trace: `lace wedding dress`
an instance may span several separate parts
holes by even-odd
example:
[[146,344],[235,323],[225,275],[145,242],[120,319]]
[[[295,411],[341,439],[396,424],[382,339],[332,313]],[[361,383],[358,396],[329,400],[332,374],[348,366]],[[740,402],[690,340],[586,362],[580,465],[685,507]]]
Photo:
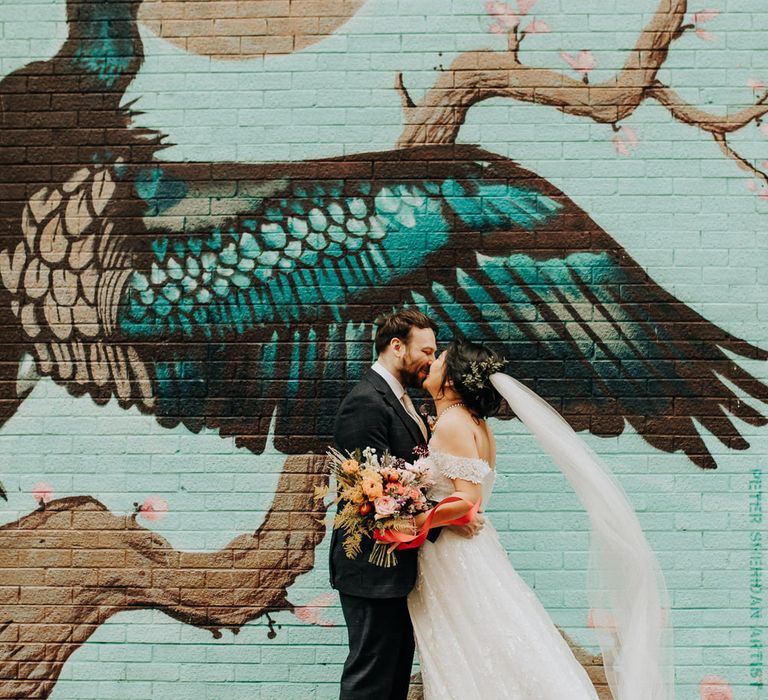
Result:
[[[445,528],[435,543],[426,541],[420,548],[417,582],[408,599],[421,666],[425,700],[597,700],[597,694],[586,672],[576,659],[536,596],[512,566],[493,526],[486,520],[485,526],[475,538],[467,539]],[[496,473],[484,460],[460,458],[432,449],[427,459],[437,479],[428,496],[437,502],[454,493],[453,477],[482,484],[483,504],[489,503]]]

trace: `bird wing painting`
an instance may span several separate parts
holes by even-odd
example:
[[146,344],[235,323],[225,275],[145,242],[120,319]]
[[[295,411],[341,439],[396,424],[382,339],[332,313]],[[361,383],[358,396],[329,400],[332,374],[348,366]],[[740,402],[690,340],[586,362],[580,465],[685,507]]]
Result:
[[[28,65],[0,82],[3,111],[3,232],[0,265],[5,314],[17,357],[5,357],[4,419],[19,402],[14,382],[20,348],[34,356],[39,372],[103,403],[115,395],[124,407],[135,404],[167,426],[215,427],[256,452],[262,450],[273,418],[277,448],[290,454],[321,450],[329,439],[336,406],[371,358],[371,322],[378,312],[406,302],[434,314],[445,331],[505,346],[513,372],[562,410],[576,428],[607,436],[620,434],[627,422],[657,449],[685,452],[700,468],[716,466],[693,421],[700,423],[732,449],[747,447],[727,414],[761,425],[766,419],[735,396],[723,377],[756,398],[767,399],[766,388],[724,354],[764,359],[767,353],[722,331],[659,287],[626,252],[563,192],[509,160],[470,146],[434,145],[302,163],[162,163],[155,158],[162,141],[157,133],[130,127],[130,112],[120,101],[144,59],[136,18],[139,3],[94,2],[69,4],[70,38],[53,60]],[[67,120],[87,111],[107,135],[92,145],[93,129],[73,127]],[[57,152],[58,163],[29,164],[29,150]],[[43,96],[55,98],[29,122],[30,102]],[[58,145],[65,133],[72,146]]]
[[[435,146],[312,162],[227,167],[228,213],[189,216],[189,212],[212,211],[224,184],[200,179],[211,166],[196,164],[131,165],[121,161],[78,168],[59,187],[43,186],[21,208],[16,241],[0,252],[0,269],[14,319],[41,372],[102,403],[111,397],[153,413],[164,426],[215,427],[256,452],[262,450],[274,417],[276,447],[289,455],[321,450],[331,437],[332,418],[340,400],[371,360],[371,316],[404,301],[433,314],[445,331],[505,346],[514,370],[563,411],[578,429],[588,428],[600,435],[618,435],[627,421],[658,450],[682,450],[700,467],[715,467],[693,421],[698,421],[731,448],[747,447],[727,414],[760,425],[762,416],[735,396],[723,377],[758,398],[766,398],[763,386],[726,357],[724,349],[747,357],[763,357],[761,351],[725,333],[664,291],[602,230],[562,192],[508,160],[470,146]],[[702,376],[711,378],[702,393]]]
[[[617,241],[559,188],[508,158],[455,140],[470,106],[494,96],[540,103],[614,127],[621,149],[633,147],[632,131],[618,123],[646,98],[655,99],[679,121],[711,133],[725,154],[758,179],[765,174],[740,160],[725,138],[768,112],[764,100],[720,122],[686,105],[656,77],[688,10],[685,2],[662,1],[623,71],[608,83],[590,85],[591,58],[569,61],[580,78],[522,65],[518,52],[524,37],[547,28],[539,19],[526,28],[493,3],[496,31],[508,34],[509,51],[462,53],[417,105],[398,75],[406,126],[396,149],[326,159],[252,164],[241,162],[168,162],[157,157],[166,144],[159,131],[135,126],[125,95],[145,57],[137,24],[140,1],[70,0],[67,8],[68,38],[53,59],[26,64],[0,81],[0,321],[4,334],[0,372],[0,426],[13,417],[30,391],[29,368],[65,387],[70,394],[151,414],[163,428],[212,429],[259,455],[270,441],[288,458],[280,493],[301,493],[286,509],[307,514],[306,538],[293,542],[276,505],[259,531],[196,563],[178,556],[168,543],[127,518],[118,522],[94,498],[65,499],[0,532],[3,538],[46,527],[57,512],[83,508],[105,529],[126,530],[120,544],[137,568],[173,570],[180,576],[211,567],[229,571],[231,559],[245,552],[244,573],[272,568],[286,574],[261,586],[230,615],[210,607],[215,593],[180,603],[147,586],[123,607],[98,596],[82,604],[92,626],[78,637],[62,639],[57,657],[40,656],[40,645],[9,644],[5,659],[26,659],[30,677],[12,686],[17,697],[46,697],[67,658],[104,618],[130,605],[160,608],[181,621],[208,628],[236,627],[271,610],[290,608],[285,589],[313,564],[312,552],[324,534],[324,508],[311,501],[324,479],[322,457],[296,461],[300,455],[325,454],[338,405],[373,360],[373,319],[401,304],[417,307],[437,320],[443,339],[458,333],[501,349],[512,373],[555,406],[575,429],[610,438],[631,428],[655,450],[683,453],[698,468],[718,466],[701,433],[706,430],[732,451],[749,447],[736,421],[763,427],[767,417],[740,396],[768,402],[768,386],[733,359],[768,360],[768,352],[718,327],[654,281]],[[269,559],[266,533],[278,531],[286,543]]]

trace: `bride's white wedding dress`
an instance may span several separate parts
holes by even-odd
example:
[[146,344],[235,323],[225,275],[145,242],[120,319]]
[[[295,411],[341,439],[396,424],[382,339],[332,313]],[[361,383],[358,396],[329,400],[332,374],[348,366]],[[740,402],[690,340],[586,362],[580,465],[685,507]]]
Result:
[[[586,672],[577,660],[534,593],[514,569],[491,523],[487,520],[478,536],[467,540],[446,527],[435,542],[425,542],[420,548],[417,583],[407,599],[420,660],[425,700],[597,700],[598,696]],[[451,479],[458,478],[482,484],[483,505],[489,503],[496,473],[485,460],[456,457],[431,448],[428,460],[437,481],[428,494],[432,500],[439,501],[455,492]]]

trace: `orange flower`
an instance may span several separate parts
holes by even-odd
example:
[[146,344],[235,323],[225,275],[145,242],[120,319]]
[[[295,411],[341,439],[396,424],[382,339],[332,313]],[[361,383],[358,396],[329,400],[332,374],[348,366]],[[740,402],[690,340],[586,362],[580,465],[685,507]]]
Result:
[[356,460],[352,459],[347,459],[341,463],[340,467],[343,472],[350,474],[358,472],[360,465]]
[[404,495],[409,488],[400,483],[394,482],[396,483],[388,483],[388,489],[391,494]]
[[380,471],[383,478],[390,482],[395,482],[399,481],[400,477],[398,472],[393,469],[386,468]]
[[357,485],[345,493],[345,498],[353,503],[358,505],[363,503],[365,501],[365,497],[359,485]]
[[364,493],[370,500],[375,500],[383,495],[383,486],[379,474],[372,470],[367,470],[362,473],[362,481],[361,485]]
[[401,484],[397,482],[388,482],[386,486],[385,490],[388,495],[401,495],[404,491],[405,487]]

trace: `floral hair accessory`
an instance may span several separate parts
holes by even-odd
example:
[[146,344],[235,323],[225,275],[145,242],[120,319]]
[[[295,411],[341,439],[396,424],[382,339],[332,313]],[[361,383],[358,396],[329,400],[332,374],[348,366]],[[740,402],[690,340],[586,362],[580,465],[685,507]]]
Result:
[[461,376],[461,381],[467,389],[473,392],[478,393],[486,387],[490,375],[503,369],[507,365],[507,360],[503,358],[499,359],[491,358],[479,362],[475,361],[470,363],[470,371]]

